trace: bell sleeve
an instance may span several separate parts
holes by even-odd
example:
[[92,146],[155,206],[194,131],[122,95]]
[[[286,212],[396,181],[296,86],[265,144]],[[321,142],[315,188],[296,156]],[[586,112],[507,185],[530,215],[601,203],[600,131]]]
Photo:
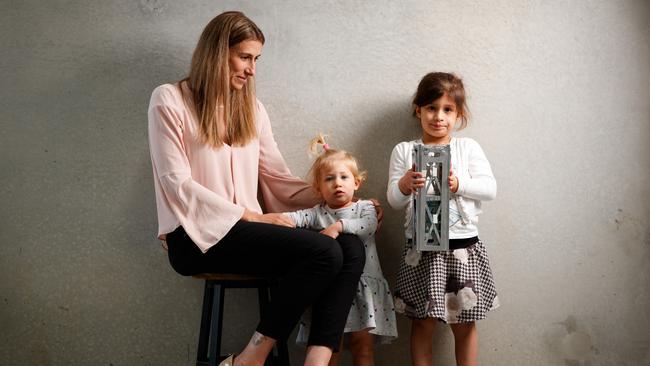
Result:
[[219,242],[243,215],[244,208],[234,204],[198,183],[192,177],[190,165],[183,141],[183,122],[181,117],[184,106],[180,105],[171,90],[160,87],[153,91],[148,112],[148,123],[149,143],[154,174],[159,222],[161,226],[159,230],[159,238],[164,239],[165,235],[181,224],[194,243],[205,253],[212,246]]

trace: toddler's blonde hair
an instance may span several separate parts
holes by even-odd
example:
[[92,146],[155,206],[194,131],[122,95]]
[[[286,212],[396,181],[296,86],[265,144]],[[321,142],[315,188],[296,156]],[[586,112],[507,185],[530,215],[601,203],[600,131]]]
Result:
[[[307,180],[312,186],[315,191],[320,195],[320,184],[322,177],[322,170],[331,166],[336,162],[343,161],[348,167],[352,173],[356,181],[360,184],[365,181],[367,174],[365,171],[360,171],[358,162],[356,158],[345,150],[333,149],[329,147],[325,140],[325,135],[320,133],[310,141],[309,150],[313,155],[317,156],[308,173]],[[321,151],[319,153],[319,146]]]

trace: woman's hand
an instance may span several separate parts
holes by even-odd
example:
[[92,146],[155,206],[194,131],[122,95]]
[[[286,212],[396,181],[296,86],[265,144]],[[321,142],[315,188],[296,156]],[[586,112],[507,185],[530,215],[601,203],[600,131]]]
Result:
[[412,168],[406,172],[403,176],[398,182],[398,187],[402,194],[409,195],[416,192],[417,189],[424,187],[425,183],[425,179],[423,173],[415,170],[415,164],[413,164]]
[[453,170],[450,166],[448,181],[450,190],[454,193],[456,193],[458,189],[458,179],[454,174]]
[[290,217],[280,213],[276,213],[260,214],[253,212],[247,209],[246,208],[243,217],[242,215],[242,220],[252,222],[256,222],[265,223],[288,227],[295,227],[295,223]]
[[380,203],[377,199],[373,198],[369,199],[373,204],[376,212],[377,218],[377,232],[381,227],[381,226],[383,218],[383,208],[382,208]]
[[341,221],[338,221],[326,228],[320,231],[320,233],[331,237],[335,239],[338,237],[342,230],[342,225]]

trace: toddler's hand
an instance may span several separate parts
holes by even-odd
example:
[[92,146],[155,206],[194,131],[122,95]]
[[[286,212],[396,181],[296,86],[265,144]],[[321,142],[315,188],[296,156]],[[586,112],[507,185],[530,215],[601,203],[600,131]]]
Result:
[[325,229],[321,230],[320,233],[329,236],[334,239],[336,239],[339,235],[342,230],[342,226],[339,220],[337,222],[331,225]]
[[448,181],[450,190],[454,193],[456,193],[458,189],[458,178],[454,175],[453,170],[450,166]]
[[412,168],[406,172],[403,176],[398,182],[398,186],[403,195],[410,195],[411,193],[415,193],[418,188],[424,187],[425,183],[425,179],[423,173],[415,170],[415,164],[413,164]]

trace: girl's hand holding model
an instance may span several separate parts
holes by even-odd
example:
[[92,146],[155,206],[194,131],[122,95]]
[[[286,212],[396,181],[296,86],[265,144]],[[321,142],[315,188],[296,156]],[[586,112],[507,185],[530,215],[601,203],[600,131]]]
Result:
[[[405,173],[399,181],[398,186],[403,195],[409,195],[413,193],[416,193],[418,188],[424,187],[425,181],[424,174],[421,172],[415,171],[415,164],[413,164],[412,168],[405,172]],[[452,168],[450,168],[448,182],[450,189],[453,193],[456,193],[458,189],[458,178],[455,176]]]

